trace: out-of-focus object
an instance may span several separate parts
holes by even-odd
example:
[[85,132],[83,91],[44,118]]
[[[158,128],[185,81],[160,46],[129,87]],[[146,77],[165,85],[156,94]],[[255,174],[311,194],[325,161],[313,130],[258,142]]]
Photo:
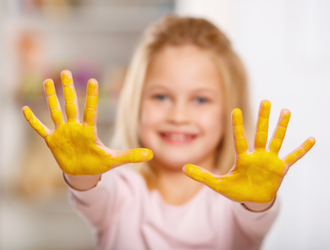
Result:
[[96,78],[99,83],[98,122],[97,126],[99,136],[105,143],[109,141],[118,97],[128,63],[142,31],[151,23],[174,9],[174,0],[5,0],[0,2],[0,28],[1,35],[0,46],[6,49],[1,54],[0,69],[2,78],[0,96],[2,121],[0,127],[7,129],[2,131],[0,143],[4,146],[5,163],[0,169],[0,194],[5,191],[6,197],[1,196],[0,209],[0,249],[93,249],[90,233],[81,220],[74,214],[67,201],[66,187],[63,181],[60,169],[44,142],[25,121],[21,111],[22,106],[28,105],[42,122],[52,130],[53,126],[43,91],[42,82],[48,78],[53,78],[59,100],[63,108],[63,97],[60,79],[60,72],[65,69],[71,70],[74,76],[80,112],[84,107],[87,79]]

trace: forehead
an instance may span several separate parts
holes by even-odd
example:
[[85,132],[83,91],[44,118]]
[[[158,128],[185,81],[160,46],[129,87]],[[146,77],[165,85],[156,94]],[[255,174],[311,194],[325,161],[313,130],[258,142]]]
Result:
[[149,87],[157,85],[164,85],[170,88],[207,88],[220,88],[221,82],[220,75],[217,67],[209,52],[205,50],[192,45],[186,45],[182,46],[167,46],[153,56],[149,65],[146,77],[146,87]]

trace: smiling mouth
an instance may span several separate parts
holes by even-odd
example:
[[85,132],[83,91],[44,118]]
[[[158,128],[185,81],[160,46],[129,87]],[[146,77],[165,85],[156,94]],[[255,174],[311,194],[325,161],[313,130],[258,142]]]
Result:
[[162,132],[161,131],[160,136],[166,143],[177,145],[183,145],[188,144],[192,142],[196,139],[197,135],[186,133],[180,133],[166,132]]

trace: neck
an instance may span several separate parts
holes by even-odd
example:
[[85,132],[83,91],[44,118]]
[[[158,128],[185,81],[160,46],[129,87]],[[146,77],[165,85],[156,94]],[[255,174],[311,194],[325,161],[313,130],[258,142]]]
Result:
[[[186,176],[182,171],[181,168],[167,168],[160,164],[155,161],[151,163],[151,167],[155,173],[157,186],[155,188],[159,190],[159,191],[166,203],[174,205],[182,205],[188,201],[202,188],[203,184],[195,181]],[[200,166],[209,171],[212,172],[214,171],[215,161],[215,157],[211,155],[211,157],[207,157],[202,161],[195,164]]]

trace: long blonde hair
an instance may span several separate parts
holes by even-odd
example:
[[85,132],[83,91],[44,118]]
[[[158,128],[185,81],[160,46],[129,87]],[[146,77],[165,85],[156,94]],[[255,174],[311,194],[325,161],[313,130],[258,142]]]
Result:
[[[230,170],[234,163],[234,149],[231,124],[231,111],[235,108],[240,108],[243,112],[246,133],[251,129],[250,124],[250,113],[248,97],[247,80],[246,70],[241,60],[233,50],[230,42],[224,34],[214,25],[205,19],[188,17],[181,17],[172,15],[163,18],[159,21],[149,27],[145,32],[140,43],[135,52],[126,76],[119,102],[117,117],[111,146],[115,149],[125,149],[138,148],[142,146],[138,137],[138,128],[140,113],[140,108],[142,91],[149,64],[154,55],[160,51],[166,46],[172,46],[193,45],[211,52],[212,57],[218,68],[221,79],[221,83],[225,94],[226,113],[224,123],[225,130],[224,135],[218,147],[218,152],[216,166],[221,174],[225,174]],[[148,167],[145,163],[140,165],[140,169],[145,172]]]

